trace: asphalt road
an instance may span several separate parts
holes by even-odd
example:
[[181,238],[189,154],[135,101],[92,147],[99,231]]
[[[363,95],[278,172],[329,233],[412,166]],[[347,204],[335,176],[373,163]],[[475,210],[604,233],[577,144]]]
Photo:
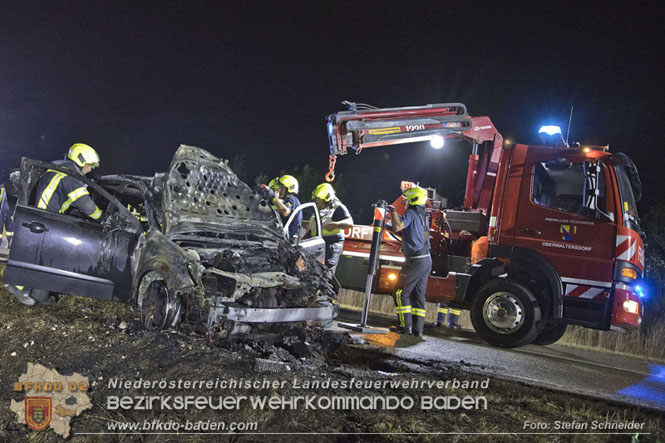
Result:
[[[542,346],[530,345],[515,349],[501,349],[492,347],[484,342],[471,330],[451,330],[426,326],[423,339],[410,336],[399,336],[392,334],[393,339],[382,340],[381,345],[391,347],[396,356],[426,362],[430,361],[462,363],[464,368],[470,372],[523,382],[528,384],[655,409],[665,412],[665,365],[606,353],[578,349],[557,345]],[[372,314],[369,318],[369,325],[386,328],[391,324],[393,318]],[[337,321],[355,323],[359,322],[360,312],[343,309]]]

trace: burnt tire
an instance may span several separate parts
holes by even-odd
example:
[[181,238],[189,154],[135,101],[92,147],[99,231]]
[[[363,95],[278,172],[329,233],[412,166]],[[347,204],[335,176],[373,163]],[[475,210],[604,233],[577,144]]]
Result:
[[536,338],[532,343],[536,345],[547,345],[552,344],[558,341],[565,333],[567,328],[567,324],[560,322],[548,322],[545,326],[540,332]]
[[139,295],[137,301],[141,317],[141,322],[143,327],[148,330],[154,330],[174,328],[179,324],[182,308],[181,299],[170,292],[165,281],[160,275],[153,271],[145,275],[142,280],[139,289]]
[[540,331],[538,327],[541,317],[541,311],[537,300],[530,290],[523,285],[512,280],[500,279],[495,279],[484,284],[475,295],[471,306],[470,315],[473,326],[480,337],[491,345],[504,348],[513,348],[523,346],[532,342],[538,335]]

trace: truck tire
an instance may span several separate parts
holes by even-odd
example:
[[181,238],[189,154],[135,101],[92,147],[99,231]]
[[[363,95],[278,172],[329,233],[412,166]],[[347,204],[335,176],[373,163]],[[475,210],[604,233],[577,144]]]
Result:
[[531,344],[542,345],[547,345],[552,344],[558,341],[565,333],[567,328],[567,324],[560,322],[548,322],[535,339]]
[[137,302],[141,317],[141,322],[144,328],[150,330],[154,330],[174,328],[179,324],[181,313],[181,299],[170,292],[164,279],[156,271],[151,271],[144,276],[139,287]]
[[472,324],[480,337],[491,345],[504,348],[513,348],[523,346],[532,342],[538,335],[540,331],[538,325],[541,318],[540,308],[537,300],[528,288],[521,284],[511,280],[501,279],[495,279],[489,281],[482,286],[474,296],[470,311]]

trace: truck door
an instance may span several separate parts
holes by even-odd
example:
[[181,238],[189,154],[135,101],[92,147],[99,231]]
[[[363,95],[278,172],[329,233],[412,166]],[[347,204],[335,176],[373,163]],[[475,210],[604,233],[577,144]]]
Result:
[[[608,215],[601,217],[585,208],[583,199],[585,186],[584,160],[581,156],[555,157],[551,152],[535,148],[527,154],[521,185],[514,231],[514,246],[536,252],[554,266],[564,284],[564,311],[566,298],[576,298],[601,302],[608,299],[613,277],[613,250],[617,227],[613,201],[609,192],[610,174],[602,164],[599,179],[598,208]],[[577,316],[570,310],[567,316]]]
[[[82,216],[54,213],[35,207],[34,188],[37,182],[23,184],[30,187],[23,195],[32,195],[32,199],[19,199],[14,216],[15,232],[4,277],[6,283],[57,292],[111,300],[127,300],[131,295],[131,269],[130,256],[136,244],[139,221],[126,218],[133,216],[124,213],[118,203],[104,190],[90,182],[88,188],[98,204],[104,211],[101,222],[93,221]],[[38,177],[40,173],[31,175]]]

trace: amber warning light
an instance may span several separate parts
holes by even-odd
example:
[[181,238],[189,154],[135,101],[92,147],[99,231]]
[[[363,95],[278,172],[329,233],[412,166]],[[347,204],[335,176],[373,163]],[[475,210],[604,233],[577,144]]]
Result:
[[624,278],[625,277],[633,279],[637,279],[637,274],[635,270],[633,269],[628,268],[624,268],[621,270],[621,274]]

